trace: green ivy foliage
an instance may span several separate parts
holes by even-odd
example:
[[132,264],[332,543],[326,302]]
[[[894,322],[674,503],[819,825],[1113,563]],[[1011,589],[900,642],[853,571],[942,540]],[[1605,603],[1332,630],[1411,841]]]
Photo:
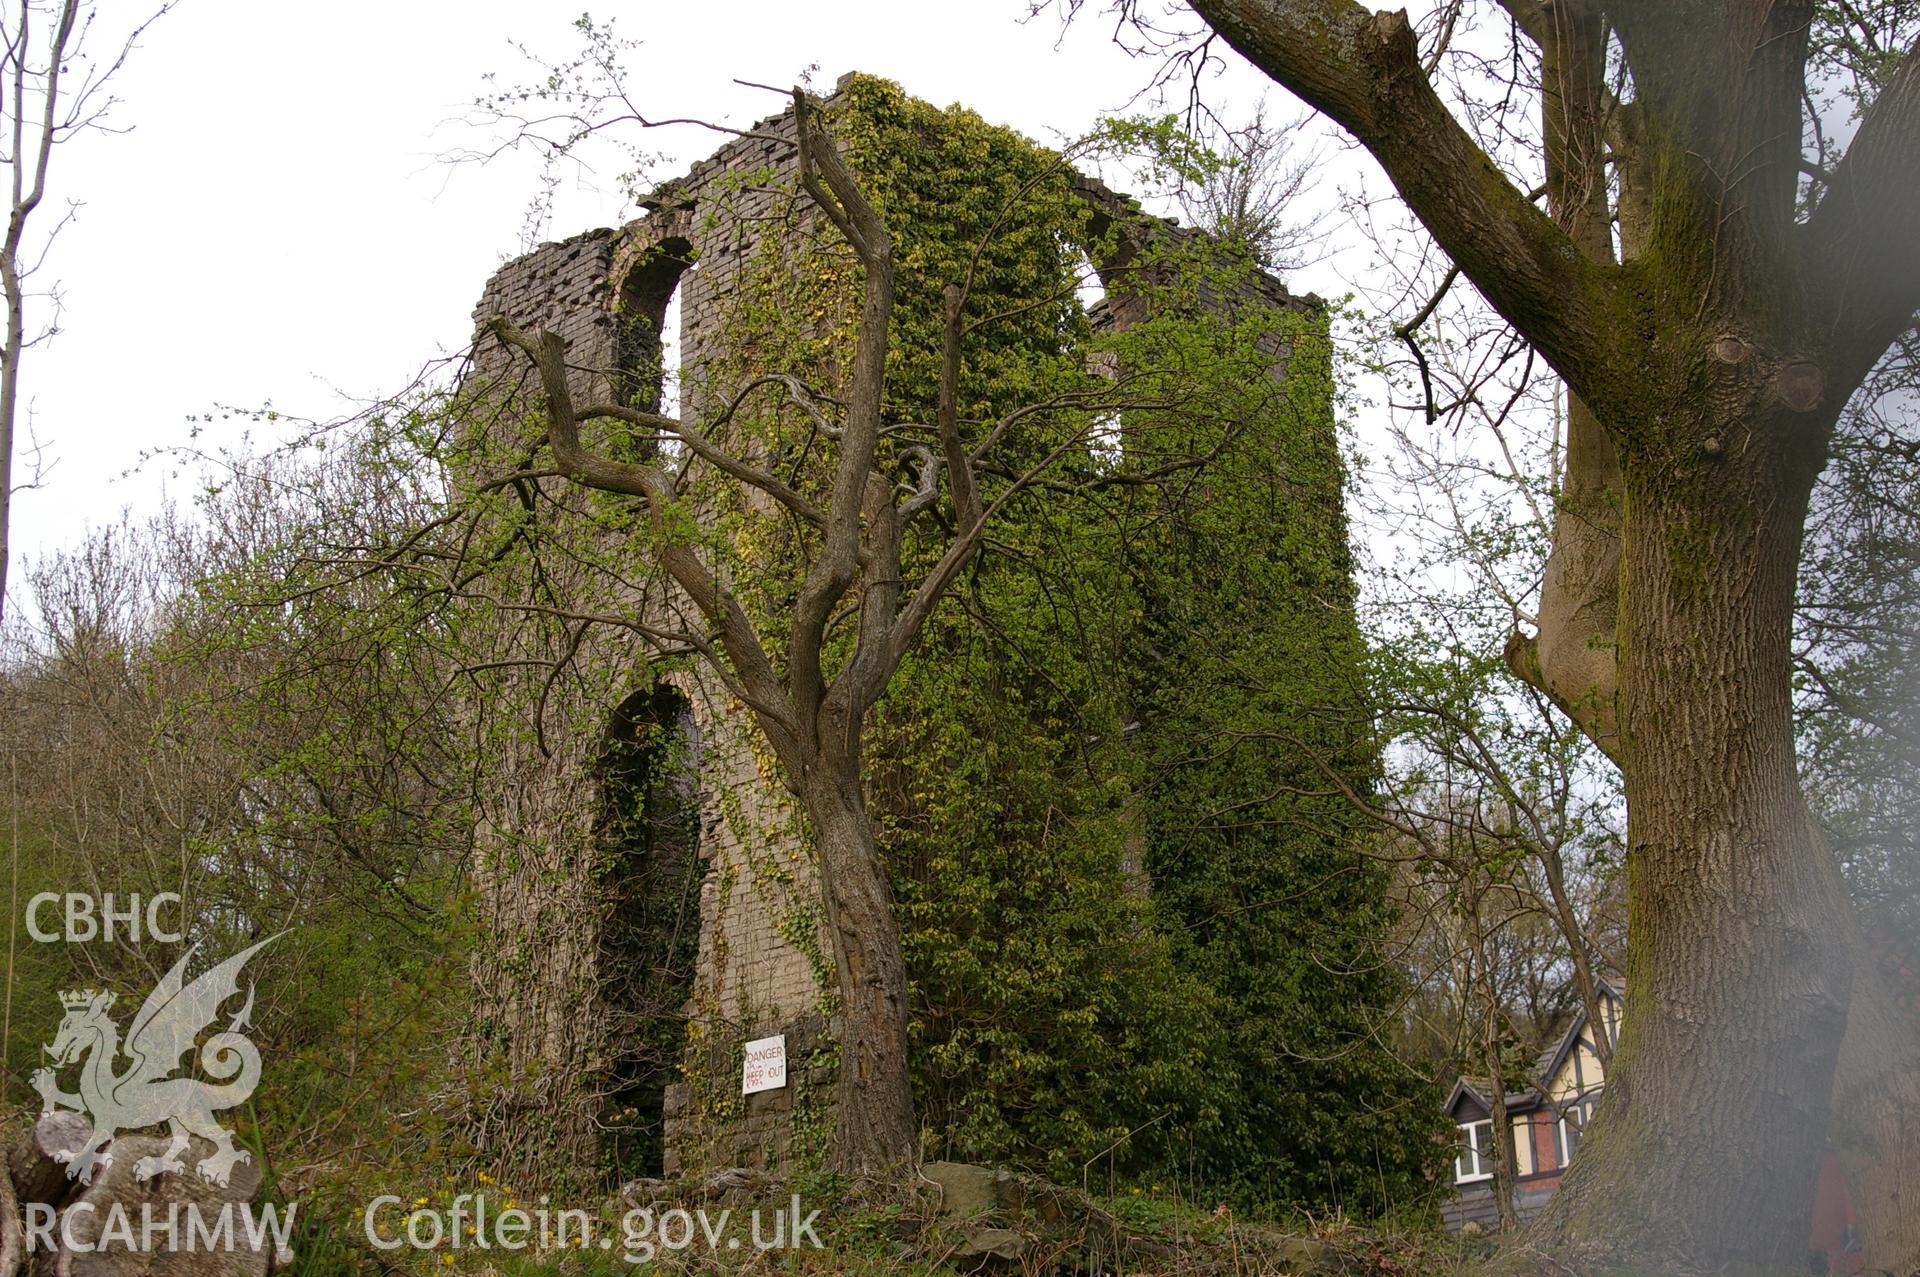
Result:
[[1232,432],[1174,421],[1153,430],[1160,451],[1214,457],[1194,481],[1142,488],[1124,509],[1122,539],[1143,611],[1127,669],[1146,769],[1147,871],[1180,965],[1206,980],[1233,1029],[1218,1065],[1235,1078],[1236,1099],[1197,1156],[1197,1172],[1259,1199],[1373,1214],[1415,1194],[1431,1164],[1438,1101],[1426,1076],[1395,1057],[1379,1033],[1403,986],[1381,945],[1392,923],[1385,868],[1364,854],[1370,835],[1350,801],[1369,792],[1377,766],[1361,676],[1364,646],[1358,633],[1331,406],[1330,351],[1319,317],[1290,316],[1277,332],[1242,324],[1240,363],[1279,340],[1291,353],[1284,385],[1239,390],[1253,428]]
[[[981,494],[996,511],[986,545],[937,610],[867,727],[869,806],[891,874],[910,969],[916,1099],[930,1154],[1028,1166],[1067,1182],[1166,1181],[1248,1202],[1375,1213],[1418,1192],[1444,1151],[1437,1093],[1393,1059],[1377,1029],[1400,992],[1385,954],[1385,886],[1337,789],[1368,790],[1377,765],[1364,712],[1325,319],[1314,307],[1239,303],[1260,290],[1248,254],[1124,212],[1137,251],[1121,253],[1114,225],[1076,192],[1073,161],[963,111],[916,103],[887,82],[855,77],[836,98],[830,129],[891,230],[897,271],[880,467],[910,485],[934,435],[945,288],[970,280],[957,415],[968,446],[995,439]],[[787,373],[829,393],[844,382],[856,341],[860,270],[850,251],[794,192],[789,233],[761,235],[738,264],[681,397],[684,412],[708,422],[735,387]],[[656,535],[696,544],[726,575],[779,663],[783,621],[817,546],[814,532],[703,467],[692,473],[681,517],[656,530],[614,499],[584,498],[619,537],[582,538],[578,561],[643,560]],[[832,481],[832,443],[787,394],[750,395],[726,420],[724,440],[823,505]],[[1164,121],[1108,129],[1100,141],[1175,171],[1204,160]],[[910,526],[903,573],[915,581],[950,543],[956,511],[942,503]],[[1088,261],[1104,262],[1126,327],[1082,303]],[[788,179],[772,171],[728,175],[745,193]]]
[[[1438,1096],[1374,1034],[1400,989],[1380,947],[1390,921],[1383,880],[1338,785],[1365,792],[1375,768],[1364,710],[1324,317],[1314,311],[1218,305],[1254,286],[1247,255],[1172,234],[1115,279],[1151,315],[1119,332],[1095,328],[1076,293],[1076,271],[1112,256],[1060,157],[959,109],[938,110],[864,77],[848,85],[835,131],[894,235],[901,271],[887,386],[894,420],[932,421],[945,285],[973,273],[968,316],[1011,315],[969,335],[960,414],[976,433],[1020,405],[1088,393],[1096,365],[1127,370],[1126,406],[1097,421],[1071,409],[1040,415],[1015,438],[1007,471],[1064,448],[1048,482],[1003,511],[989,544],[896,678],[870,732],[871,788],[894,878],[914,985],[917,1102],[938,1153],[1028,1163],[1058,1177],[1179,1175],[1247,1200],[1374,1213],[1423,1185],[1434,1159]],[[938,526],[922,528],[921,563],[945,542]]]

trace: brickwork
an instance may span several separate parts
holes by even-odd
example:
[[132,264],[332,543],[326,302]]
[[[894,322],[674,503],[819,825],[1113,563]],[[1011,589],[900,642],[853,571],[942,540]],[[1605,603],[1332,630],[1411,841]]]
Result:
[[[826,1114],[832,1089],[811,1059],[829,1039],[815,966],[818,884],[797,816],[748,715],[709,671],[699,666],[664,676],[688,698],[697,725],[700,813],[699,957],[687,1004],[689,1046],[684,1074],[665,1094],[669,1174],[723,1163],[767,1166],[785,1146],[795,1096],[811,1096]],[[509,722],[484,804],[478,881],[491,934],[480,983],[499,989],[494,1036],[516,1079],[538,1077],[526,1102],[562,1133],[560,1152],[589,1163],[597,1082],[618,1050],[616,1009],[602,1004],[594,831],[600,807],[591,735],[566,727],[599,721],[651,674],[643,651],[607,642],[578,658],[579,676],[547,697],[545,720],[556,727],[540,752],[531,732]],[[567,340],[572,392],[581,403],[616,399],[655,408],[658,388],[647,384],[670,297],[679,292],[681,409],[698,415],[707,394],[702,376],[738,269],[766,226],[780,224],[792,201],[767,180],[794,164],[793,119],[786,114],[754,130],[790,140],[743,139],[658,193],[646,216],[619,230],[598,230],[540,248],[502,267],[489,282],[475,311],[477,338],[469,387],[484,387],[504,414],[527,402],[525,369],[485,329],[499,315],[524,329],[556,331]],[[604,574],[582,572],[572,583],[576,611],[624,608],[670,628],[692,611],[683,598],[653,581],[646,590],[610,588]],[[783,1031],[788,1037],[793,1084],[785,1091],[739,1097],[739,1043]],[[550,484],[556,506],[579,502]],[[522,657],[529,637],[523,628],[513,640]]]
[[[702,665],[666,676],[688,699],[697,725],[700,810],[699,956],[687,1003],[688,1043],[680,1079],[665,1089],[666,1173],[779,1162],[798,1132],[830,1125],[834,1025],[822,1017],[816,922],[818,885],[799,819],[745,711]],[[486,333],[487,322],[502,314],[524,329],[557,331],[567,340],[576,398],[655,408],[661,325],[676,286],[679,295],[680,413],[701,420],[723,388],[708,384],[738,277],[767,235],[805,231],[810,217],[791,196],[797,149],[789,113],[766,120],[657,192],[638,221],[544,246],[504,266],[487,285],[478,307],[473,385],[487,388],[498,405],[525,404],[526,369]],[[478,878],[493,934],[482,967],[504,990],[492,1012],[516,1076],[546,1078],[539,1102],[572,1133],[568,1155],[590,1161],[596,1082],[619,1050],[616,1009],[602,1005],[594,839],[599,806],[591,737],[565,725],[598,722],[652,675],[638,641],[624,636],[582,651],[577,675],[542,693],[546,722],[557,727],[543,743],[530,727],[510,727],[486,801]],[[672,629],[691,609],[671,589],[597,583],[581,576],[578,611],[614,609]],[[1113,275],[1153,236],[1193,236],[1170,222],[1141,217],[1136,205],[1094,181],[1079,184],[1106,225],[1125,224],[1117,261],[1095,263]],[[740,1043],[782,1031],[788,1038],[790,1086],[750,1097],[739,1095]],[[1242,297],[1202,296],[1201,305],[1226,309],[1249,303],[1309,307],[1264,276]],[[1142,313],[1138,297],[1118,290],[1100,307],[1097,322],[1124,327]],[[545,638],[547,656],[563,657],[572,637],[558,625]],[[555,508],[583,508],[579,494],[549,488]],[[1279,375],[1291,352],[1275,347]]]

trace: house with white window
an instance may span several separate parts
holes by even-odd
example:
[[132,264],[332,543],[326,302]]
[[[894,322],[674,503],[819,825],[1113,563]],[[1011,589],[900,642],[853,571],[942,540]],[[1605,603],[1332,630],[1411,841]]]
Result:
[[[1599,987],[1602,1025],[1594,1026],[1583,1008],[1537,1061],[1533,1086],[1504,1095],[1508,1121],[1513,1131],[1516,1160],[1515,1206],[1522,1220],[1537,1212],[1557,1187],[1605,1085],[1605,1070],[1594,1039],[1597,1029],[1608,1043],[1617,1042],[1623,998],[1618,985],[1602,980]],[[1451,1091],[1446,1107],[1458,1130],[1453,1171],[1456,1195],[1441,1207],[1449,1231],[1458,1231],[1471,1221],[1488,1230],[1497,1225],[1498,1214],[1493,1195],[1494,1148],[1491,1098],[1485,1080],[1462,1077]]]

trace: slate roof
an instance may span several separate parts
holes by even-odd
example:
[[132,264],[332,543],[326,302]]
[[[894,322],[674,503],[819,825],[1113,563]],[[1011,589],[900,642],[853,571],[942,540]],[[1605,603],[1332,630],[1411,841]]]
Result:
[[[1533,1073],[1534,1083],[1524,1090],[1508,1093],[1504,1098],[1508,1113],[1531,1111],[1544,1105],[1547,1100],[1545,1089],[1582,1037],[1587,1026],[1587,1014],[1583,1005],[1575,1013],[1564,1031],[1536,1057]],[[1447,1099],[1443,1109],[1452,1116],[1463,1098],[1470,1096],[1482,1109],[1490,1112],[1492,1088],[1489,1079],[1482,1075],[1461,1075]],[[1624,991],[1619,983],[1602,977],[1598,982],[1602,995],[1624,1003]]]

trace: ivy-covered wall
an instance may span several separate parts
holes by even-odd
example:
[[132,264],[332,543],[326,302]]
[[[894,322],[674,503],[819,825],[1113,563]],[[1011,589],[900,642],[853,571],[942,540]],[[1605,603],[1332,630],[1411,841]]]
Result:
[[[692,611],[651,567],[626,508],[551,480],[471,496],[482,508],[494,636],[473,700],[476,737],[488,754],[474,882],[484,938],[475,951],[479,1012],[468,1038],[477,1150],[520,1184],[602,1180],[779,1159],[787,1141],[791,1095],[739,1096],[738,1049],[746,1039],[787,1031],[797,1047],[824,1042],[812,868],[792,806],[748,718],[719,679],[687,654],[665,656],[627,630],[581,622],[581,616],[624,616],[671,631]],[[743,234],[783,202],[758,180],[780,162],[777,142],[742,143],[694,170],[681,194],[635,225],[544,246],[497,271],[475,311],[480,337],[461,412],[469,471],[479,480],[503,470],[525,445],[531,392],[523,368],[485,335],[495,315],[567,338],[578,397],[643,402],[660,393],[659,322],[677,286],[690,367],[746,294],[731,278],[755,242]],[[677,784],[680,771],[692,772],[692,908],[685,875],[658,861],[658,781]],[[659,748],[632,736],[627,706],[658,701],[667,688],[687,707],[679,730]],[[689,533],[730,554],[739,523],[722,495],[690,517]],[[664,777],[633,778],[634,748],[678,760]],[[672,902],[635,900],[656,889],[674,893]],[[598,441],[616,451],[641,445],[613,437]]]
[[[931,108],[882,80],[846,77],[831,103],[832,130],[893,234],[900,276],[889,358],[887,466],[906,467],[933,419],[945,287],[971,280],[959,415],[972,443],[995,431],[1014,444],[1006,472],[985,477],[996,529],[896,677],[869,733],[869,795],[900,911],[912,978],[915,1089],[929,1155],[1020,1163],[1071,1180],[1176,1177],[1244,1198],[1370,1211],[1426,1175],[1438,1097],[1390,1058],[1375,1030],[1397,991],[1378,950],[1388,923],[1383,882],[1335,790],[1371,783],[1325,317],[1318,303],[1292,297],[1234,247],[1145,215],[1049,151],[960,109]],[[685,663],[625,672],[683,686],[699,726],[704,883],[682,1079],[666,1093],[669,1170],[805,1157],[825,1123],[835,1013],[820,951],[806,838],[741,710]],[[791,116],[777,116],[662,190],[648,216],[611,236],[592,334],[572,355],[633,403],[657,394],[658,329],[672,282],[681,289],[681,408],[701,419],[752,376],[788,372],[832,393],[851,354],[859,273],[850,254],[796,195]],[[809,549],[804,533],[718,475],[692,474],[689,535],[727,568],[764,630],[775,634]],[[727,438],[807,493],[829,481],[816,422],[771,396],[733,415]],[[740,1041],[784,1028],[804,1055],[788,1093],[738,1095]],[[1163,129],[1116,129],[1107,146],[1168,145]],[[938,519],[908,548],[910,570],[942,548]],[[1021,467],[1046,457],[1045,479],[1013,491]],[[617,511],[587,501],[582,514],[620,527]],[[671,612],[671,592],[626,600]]]

